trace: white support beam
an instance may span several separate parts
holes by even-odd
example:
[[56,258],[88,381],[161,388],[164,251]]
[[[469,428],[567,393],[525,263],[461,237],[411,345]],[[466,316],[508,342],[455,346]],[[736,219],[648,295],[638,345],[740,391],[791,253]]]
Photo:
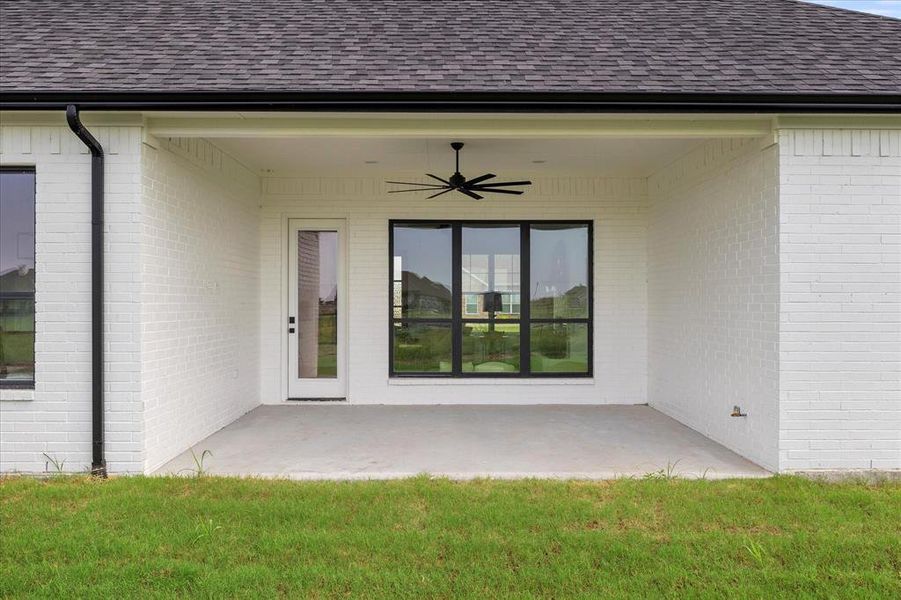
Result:
[[850,115],[798,116],[789,115],[777,117],[774,128],[781,129],[901,129],[901,115]]
[[772,131],[773,119],[767,116],[737,119],[681,118],[619,118],[584,116],[550,116],[511,118],[483,116],[474,117],[448,116],[365,116],[291,117],[285,116],[267,117],[238,115],[230,117],[195,114],[187,116],[149,116],[146,123],[151,134],[161,137],[202,137],[206,138],[265,137],[273,138],[332,137],[469,138],[549,138],[634,137],[661,138],[761,137]]

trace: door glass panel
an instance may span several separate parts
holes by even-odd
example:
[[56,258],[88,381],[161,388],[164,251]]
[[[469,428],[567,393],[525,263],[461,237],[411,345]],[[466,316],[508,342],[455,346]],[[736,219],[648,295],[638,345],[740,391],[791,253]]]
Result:
[[451,290],[452,286],[452,231],[449,225],[424,224],[398,226],[394,227],[392,278],[392,313],[395,318],[450,318],[452,310]]
[[333,379],[337,377],[338,303],[338,234],[334,231],[305,231],[298,231],[297,279],[298,283],[297,296],[298,300],[297,313],[298,378],[326,378]]
[[530,236],[530,281],[531,295],[530,314],[532,318],[588,318],[588,225],[548,224],[531,225]]
[[517,373],[520,369],[520,324],[500,321],[488,323],[464,323],[463,328],[462,353],[462,371],[473,373]]
[[566,373],[583,374],[588,372],[588,325],[584,323],[543,323],[532,324],[530,329],[531,339],[530,345],[531,349],[530,368],[533,373]]
[[462,231],[462,313],[464,318],[483,319],[493,317],[499,319],[519,319],[520,306],[520,226],[463,226]]
[[406,323],[394,323],[394,346],[393,350],[394,366],[394,371],[400,373],[450,373],[452,369],[452,329],[450,324]]

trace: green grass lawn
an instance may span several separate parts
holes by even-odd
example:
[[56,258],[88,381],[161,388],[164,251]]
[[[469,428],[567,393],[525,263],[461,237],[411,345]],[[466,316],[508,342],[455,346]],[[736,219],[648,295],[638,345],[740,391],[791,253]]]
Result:
[[42,481],[25,478],[0,479],[0,597],[235,597],[537,597],[740,597],[753,598],[842,597],[901,598],[901,484],[828,484],[783,477],[761,480],[695,481],[660,479],[605,482],[481,481],[461,483],[423,478],[391,482],[308,483],[210,478],[118,478],[105,481],[63,477]]

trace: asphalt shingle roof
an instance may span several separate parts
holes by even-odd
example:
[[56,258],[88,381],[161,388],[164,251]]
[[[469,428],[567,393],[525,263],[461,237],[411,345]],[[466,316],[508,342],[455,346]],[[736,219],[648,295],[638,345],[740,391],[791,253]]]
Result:
[[901,20],[812,5],[794,0],[384,0],[128,0],[106,1],[2,0],[0,7],[0,92],[121,91],[177,92],[230,91],[485,92],[494,91],[642,93],[653,92],[711,93],[894,94],[901,92]]

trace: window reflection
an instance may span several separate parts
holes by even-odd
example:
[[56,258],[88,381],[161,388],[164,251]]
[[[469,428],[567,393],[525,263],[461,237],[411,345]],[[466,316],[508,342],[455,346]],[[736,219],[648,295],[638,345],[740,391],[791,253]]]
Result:
[[516,226],[465,226],[462,232],[462,292],[463,312],[464,318],[479,318],[518,319],[520,314],[520,228]]
[[452,340],[450,324],[438,324],[394,323],[394,330],[393,350],[394,358],[394,368],[395,372],[420,373],[449,373],[452,369]]
[[450,226],[442,225],[395,226],[392,277],[392,313],[395,318],[450,318],[452,305],[451,295],[452,279],[452,232]]
[[588,325],[584,323],[567,323],[550,323],[532,324],[530,331],[531,348],[530,367],[532,373],[565,373],[582,374],[588,372]]
[[516,323],[500,323],[466,323],[463,327],[462,356],[462,371],[474,373],[515,373],[520,371],[520,325]]
[[[440,374],[465,377],[494,376],[585,376],[591,374],[590,255],[590,223],[515,223],[446,222],[394,224],[392,228],[393,241],[391,295],[393,374]],[[522,290],[522,252],[528,253],[529,290]],[[523,322],[521,310],[527,306],[530,319]]]
[[305,231],[298,231],[298,369],[300,378],[337,378],[338,280],[338,234],[334,231]]
[[33,170],[13,169],[0,170],[0,383],[31,383],[34,379],[35,369],[34,358],[35,324],[35,174]]
[[584,225],[537,224],[530,227],[530,278],[531,296],[530,313],[532,318],[588,318],[588,271],[589,267],[588,252],[588,227]]

